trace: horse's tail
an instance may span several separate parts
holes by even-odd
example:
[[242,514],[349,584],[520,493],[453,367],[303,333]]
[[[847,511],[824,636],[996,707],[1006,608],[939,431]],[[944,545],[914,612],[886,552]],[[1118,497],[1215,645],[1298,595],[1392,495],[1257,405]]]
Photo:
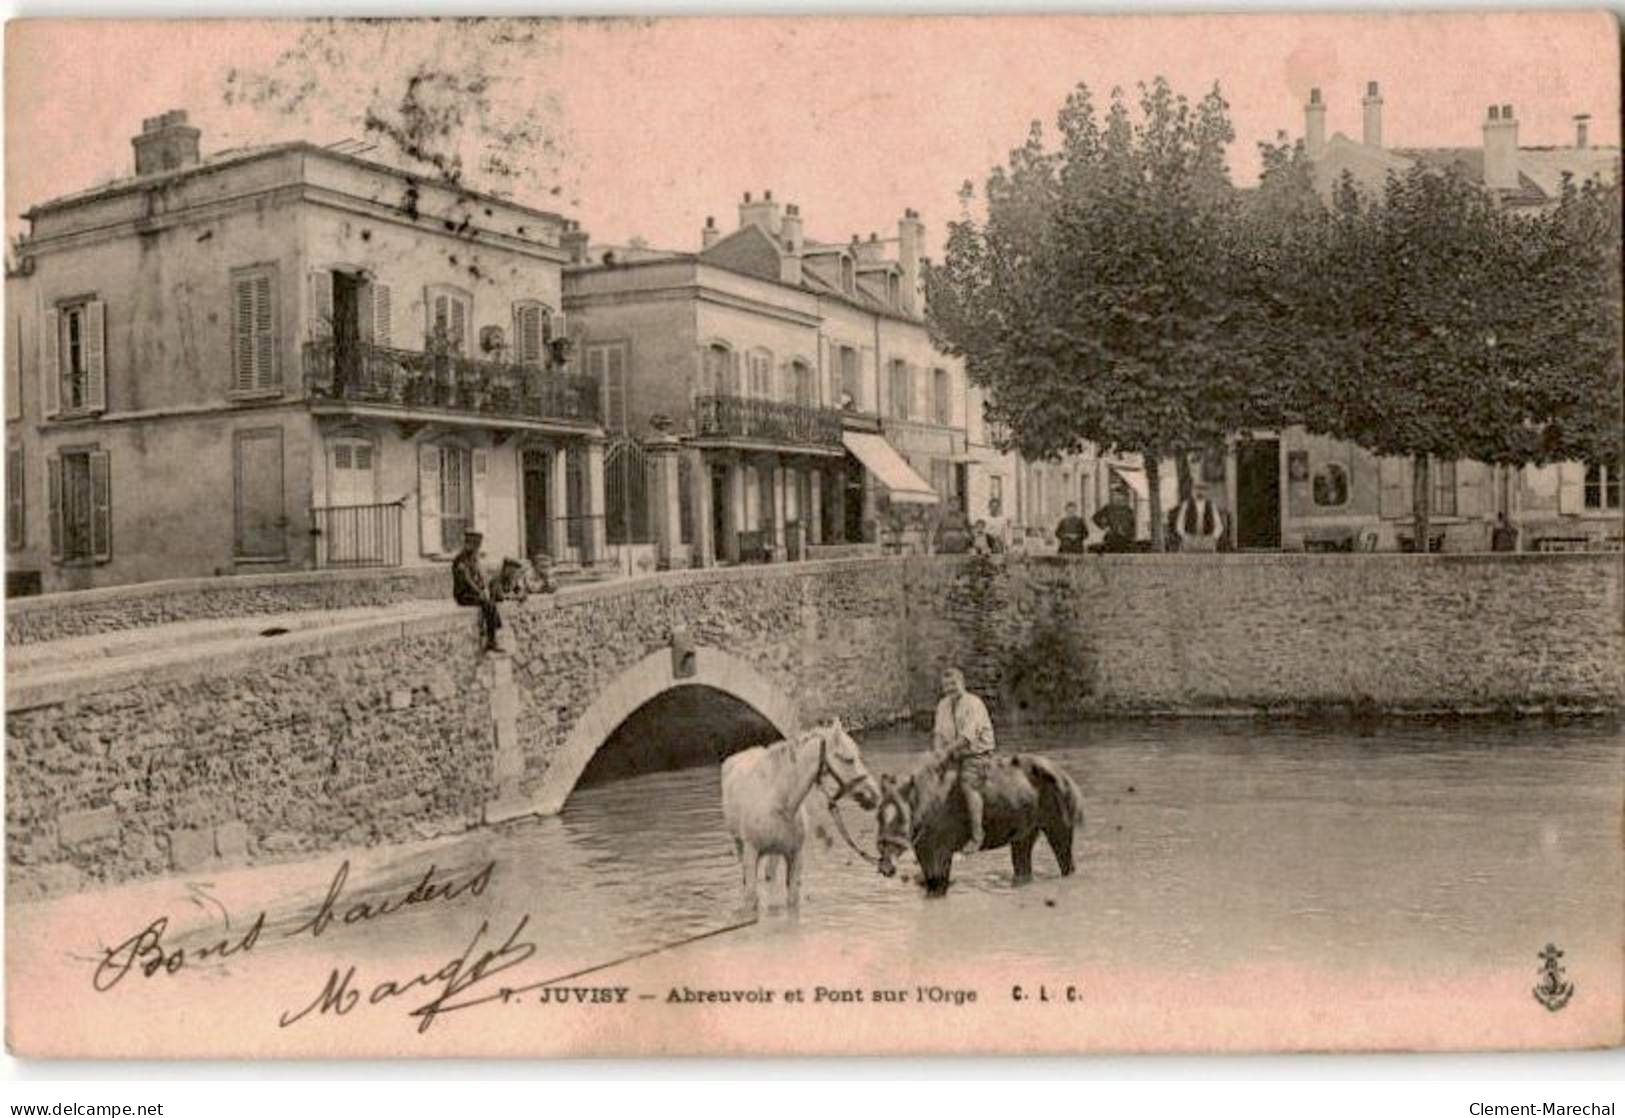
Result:
[[1042,793],[1046,788],[1059,800],[1064,816],[1076,825],[1082,825],[1084,818],[1081,790],[1069,774],[1046,758],[1037,756],[1027,755],[1023,757],[1030,778]]

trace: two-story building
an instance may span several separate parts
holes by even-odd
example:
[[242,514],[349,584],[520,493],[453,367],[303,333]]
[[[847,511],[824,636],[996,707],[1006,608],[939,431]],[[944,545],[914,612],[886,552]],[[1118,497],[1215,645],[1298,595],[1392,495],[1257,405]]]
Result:
[[663,561],[696,564],[797,557],[852,543],[887,541],[896,546],[927,547],[931,513],[968,490],[963,366],[932,347],[924,324],[921,282],[923,224],[912,210],[900,220],[896,239],[821,243],[806,237],[799,206],[780,207],[769,193],[758,199],[744,195],[737,228],[726,235],[708,218],[698,252],[593,247],[565,272],[565,304],[583,369],[609,384],[609,539],[635,545],[649,536],[643,449],[653,425],[681,442],[681,545]]
[[135,175],[33,206],[16,276],[7,279],[8,575],[20,593],[210,574],[442,562],[458,549],[465,529],[483,529],[487,554],[592,560],[603,551],[601,385],[564,371],[561,275],[571,231],[562,217],[372,162],[346,148],[287,143],[200,155],[199,132],[178,111],[147,120],[134,140]]

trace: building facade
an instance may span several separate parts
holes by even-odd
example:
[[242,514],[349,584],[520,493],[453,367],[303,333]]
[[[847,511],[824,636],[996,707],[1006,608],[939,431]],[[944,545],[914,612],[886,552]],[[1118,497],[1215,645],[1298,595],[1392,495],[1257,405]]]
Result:
[[534,555],[590,562],[602,552],[603,386],[564,369],[561,276],[571,229],[558,216],[420,178],[337,149],[296,142],[200,156],[198,132],[172,113],[148,120],[135,140],[135,176],[34,206],[16,275],[8,277],[8,576],[17,592],[79,588],[162,578],[315,568],[430,564],[447,560],[469,528],[484,530],[488,555]]
[[[825,243],[806,239],[798,206],[779,207],[769,193],[759,200],[744,196],[736,229],[726,235],[708,218],[698,252],[591,248],[565,274],[565,305],[582,368],[609,384],[606,424],[612,450],[607,502],[611,545],[651,540],[666,504],[680,529],[660,564],[686,565],[799,558],[862,544],[927,550],[941,507],[966,497],[970,473],[963,366],[932,347],[924,324],[921,282],[923,224],[912,210],[903,215],[896,239]],[[642,459],[663,442],[677,458],[673,498]]]

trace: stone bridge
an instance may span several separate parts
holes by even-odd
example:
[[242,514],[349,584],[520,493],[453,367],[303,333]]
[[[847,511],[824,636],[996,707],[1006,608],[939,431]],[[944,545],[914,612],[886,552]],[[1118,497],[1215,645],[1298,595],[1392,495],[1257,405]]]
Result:
[[662,574],[574,588],[506,608],[508,652],[482,656],[473,612],[444,603],[445,574],[265,576],[143,586],[15,602],[7,613],[7,877],[15,897],[70,891],[106,882],[442,835],[512,818],[557,813],[601,746],[647,704],[704,687],[720,707],[748,710],[781,735],[836,714],[861,727],[930,709],[937,666],[952,659],[993,703],[997,721],[1149,712],[1266,713],[1327,707],[1372,711],[1619,710],[1625,683],[1619,556],[1345,555],[1120,556],[1079,559],[869,558]]

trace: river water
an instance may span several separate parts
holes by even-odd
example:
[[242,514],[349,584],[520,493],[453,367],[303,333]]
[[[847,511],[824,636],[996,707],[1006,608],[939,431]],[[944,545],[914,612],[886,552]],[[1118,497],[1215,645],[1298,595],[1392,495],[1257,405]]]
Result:
[[[538,951],[522,973],[526,982],[587,971],[570,982],[629,984],[656,1017],[616,1033],[569,1030],[541,1039],[482,1029],[468,1051],[634,1051],[857,1051],[1574,1045],[1618,1038],[1622,975],[1622,734],[1610,722],[1382,722],[1370,726],[1167,720],[1002,730],[1000,749],[1044,752],[1082,786],[1086,814],[1075,876],[1063,880],[1041,839],[1031,886],[1012,887],[1007,850],[957,860],[949,896],[929,901],[911,880],[883,878],[842,844],[814,849],[805,875],[802,917],[794,922],[782,911],[782,881],[758,924],[667,950],[662,948],[739,921],[739,873],[721,819],[715,766],[637,776],[576,791],[559,818],[507,824],[358,863],[346,899],[384,898],[409,888],[432,863],[443,876],[496,861],[494,885],[466,912],[402,912],[368,939],[366,973],[389,974],[460,950],[481,917],[499,934],[523,916]],[[978,1017],[919,1017],[893,1011],[788,1018],[821,1024],[812,1036],[773,1019],[722,1015],[670,1036],[658,1015],[670,988],[761,984],[908,989],[911,1003],[975,993]],[[270,916],[284,926],[320,902],[336,858],[249,872],[220,887],[239,911],[277,892]],[[309,1001],[313,946],[296,939],[275,946],[280,995],[290,1007]],[[1561,1013],[1548,1012],[1532,997],[1545,944],[1558,944],[1577,994]],[[906,730],[862,735],[865,759],[876,774],[906,769],[924,738]],[[1088,1009],[1075,1017],[1030,1008],[1039,988],[1057,1000],[1069,989]],[[872,819],[849,805],[842,814],[859,843],[872,850]],[[96,928],[100,943],[117,943],[113,926]],[[301,1044],[329,1025],[300,1025]],[[455,1044],[456,1028],[437,1023],[436,1034]]]

